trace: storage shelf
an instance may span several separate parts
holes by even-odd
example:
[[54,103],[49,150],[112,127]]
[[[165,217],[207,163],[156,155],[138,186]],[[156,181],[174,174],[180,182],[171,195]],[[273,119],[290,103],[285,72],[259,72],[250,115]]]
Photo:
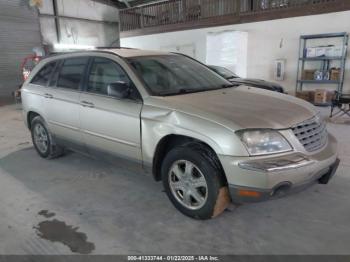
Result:
[[299,38],[306,40],[313,39],[332,38],[341,37],[345,37],[347,36],[347,32],[342,32],[340,33],[335,33],[323,34],[307,35],[303,35]]
[[[337,33],[322,34],[308,35],[304,35],[300,36],[299,45],[299,54],[297,60],[296,92],[300,92],[303,91],[303,87],[308,90],[313,90],[312,86],[317,89],[317,85],[333,85],[336,91],[341,94],[343,91],[345,68],[347,57],[347,52],[349,35],[345,32],[341,32]],[[311,46],[310,40],[315,39],[324,39],[326,38],[339,38],[342,42],[341,46],[338,44],[342,49],[342,53],[338,52],[330,53],[328,52],[324,53],[323,52],[324,56],[318,57],[306,57],[307,53],[305,51],[307,47]],[[302,75],[308,73],[305,71],[311,64],[315,65],[319,65],[318,69],[322,72],[326,72],[330,73],[331,78],[336,80],[302,80],[303,77],[311,79],[314,77],[312,76],[309,77]],[[335,74],[339,72],[331,72],[332,67],[336,66],[332,64],[337,64],[336,68],[340,68],[339,77]],[[335,39],[331,41],[324,42],[324,47],[329,47],[331,42],[335,43]]]
[[304,58],[299,58],[299,60],[306,61],[320,61],[335,60],[342,60],[346,58],[344,57],[302,57]]
[[331,80],[298,80],[299,83],[312,84],[339,84],[340,82],[341,81]]

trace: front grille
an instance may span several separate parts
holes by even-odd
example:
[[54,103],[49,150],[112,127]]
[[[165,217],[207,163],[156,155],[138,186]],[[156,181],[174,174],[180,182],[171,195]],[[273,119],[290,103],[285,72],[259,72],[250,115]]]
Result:
[[300,142],[308,152],[312,152],[317,150],[321,148],[326,145],[328,137],[328,133],[326,127],[326,123],[323,121],[317,116],[309,120],[303,122],[293,127],[292,128],[294,134],[298,139]]

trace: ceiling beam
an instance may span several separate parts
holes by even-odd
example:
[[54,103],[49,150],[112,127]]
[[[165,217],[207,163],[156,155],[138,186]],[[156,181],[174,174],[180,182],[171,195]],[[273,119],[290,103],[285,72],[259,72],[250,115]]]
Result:
[[116,21],[109,21],[99,20],[84,18],[75,17],[62,15],[44,14],[39,14],[39,17],[46,17],[53,18],[57,20],[60,19],[64,19],[75,20],[85,22],[97,23],[104,24],[114,24],[118,25],[120,23]]
[[113,0],[93,0],[93,1],[108,5],[119,8],[120,9],[126,8],[127,7],[123,1]]
[[163,2],[167,0],[93,0],[93,1],[116,7],[120,9],[135,7],[147,4],[154,2]]
[[130,8],[131,7],[128,0],[123,0],[123,1],[127,7],[128,8]]

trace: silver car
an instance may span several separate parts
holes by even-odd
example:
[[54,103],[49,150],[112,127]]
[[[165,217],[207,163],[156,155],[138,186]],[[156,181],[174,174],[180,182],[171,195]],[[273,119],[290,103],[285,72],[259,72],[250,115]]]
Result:
[[229,200],[240,203],[265,200],[278,197],[318,182],[326,185],[340,164],[337,155],[337,143],[334,137],[327,132],[325,124],[314,107],[305,101],[286,95],[250,87],[233,85],[201,63],[182,55],[129,49],[106,49],[58,55],[44,59],[34,70],[22,88],[23,113],[27,126],[31,131],[34,146],[40,156],[48,159],[60,156],[68,149],[96,156],[111,156],[133,161],[152,173],[155,181],[162,181],[167,195],[176,208],[186,215],[197,219],[207,219],[215,216],[225,209]]

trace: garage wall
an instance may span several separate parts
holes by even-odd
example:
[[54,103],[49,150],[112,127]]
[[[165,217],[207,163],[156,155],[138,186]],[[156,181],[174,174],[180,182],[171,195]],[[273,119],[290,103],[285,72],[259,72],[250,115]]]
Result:
[[[117,8],[110,5],[103,4],[90,0],[74,0],[56,0],[57,4],[57,13],[62,16],[86,19],[89,20],[83,20],[67,18],[59,18],[59,29],[61,36],[61,43],[68,44],[88,45],[97,46],[119,46],[119,13]],[[44,44],[51,45],[57,43],[57,39],[55,23],[55,19],[51,17],[54,13],[53,4],[53,0],[44,0],[42,6],[39,10],[43,16],[40,19]]]
[[11,92],[17,89],[18,85],[22,82],[22,76],[20,70],[20,65],[24,57],[32,54],[32,50],[33,48],[41,45],[41,40],[39,22],[36,9],[28,7],[26,1],[18,0],[1,0],[0,3],[0,103],[10,99],[11,99]]
[[[195,58],[203,62],[206,62],[206,37],[208,32],[218,32],[226,30],[234,30],[246,32],[248,33],[247,77],[259,78],[274,81],[274,61],[277,59],[286,59],[286,75],[285,80],[280,82],[286,89],[290,93],[294,93],[295,89],[298,57],[299,41],[299,36],[305,34],[313,34],[337,32],[350,32],[350,22],[349,24],[350,10],[345,12],[331,13],[328,14],[291,18],[253,23],[234,25],[176,32],[126,38],[121,38],[121,46],[155,50],[159,50],[163,46],[186,45],[195,45]],[[350,60],[347,60],[344,91],[350,92]],[[320,86],[324,88],[334,88],[334,86]],[[309,86],[313,89],[317,86]],[[348,53],[350,58],[350,49]]]

